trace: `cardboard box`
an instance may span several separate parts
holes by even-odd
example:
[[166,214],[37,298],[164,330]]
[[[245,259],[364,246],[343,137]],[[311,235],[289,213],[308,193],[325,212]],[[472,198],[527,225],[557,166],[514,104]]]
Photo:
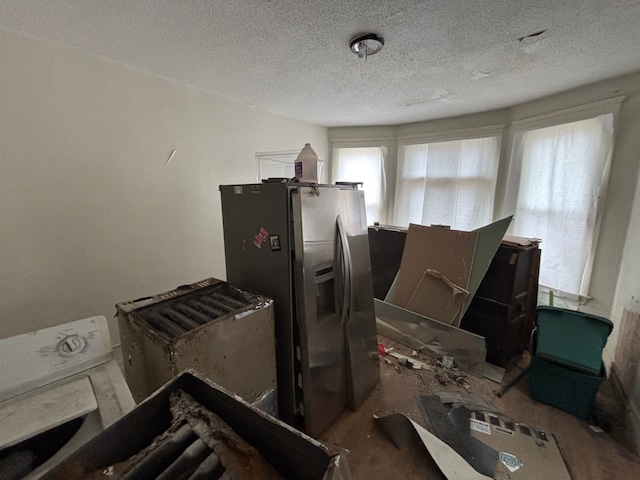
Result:
[[114,424],[82,447],[42,478],[50,480],[72,480],[84,478],[93,472],[106,469],[133,456],[151,444],[154,438],[166,431],[172,422],[169,399],[173,391],[181,390],[189,394],[199,403],[222,418],[236,433],[258,450],[264,458],[279,474],[288,479],[350,480],[350,473],[346,459],[347,451],[336,447],[330,447],[300,432],[258,409],[209,380],[203,379],[195,371],[186,371],[168,383]]
[[408,230],[394,296],[393,304],[450,325],[459,326],[461,318],[468,307],[490,264],[513,217],[508,217],[471,232],[455,230],[440,226],[426,226],[411,224]]

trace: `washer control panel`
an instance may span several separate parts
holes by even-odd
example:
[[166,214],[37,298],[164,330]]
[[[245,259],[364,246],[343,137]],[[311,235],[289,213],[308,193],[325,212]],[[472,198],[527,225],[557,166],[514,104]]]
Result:
[[0,401],[58,380],[101,364],[112,358],[112,350],[109,331],[106,319],[102,316],[96,316],[0,340],[0,350],[7,368],[0,369]]

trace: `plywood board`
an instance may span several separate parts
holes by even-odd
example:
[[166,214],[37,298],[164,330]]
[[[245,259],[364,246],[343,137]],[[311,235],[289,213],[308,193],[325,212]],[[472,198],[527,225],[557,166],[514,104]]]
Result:
[[460,319],[464,315],[480,285],[499,247],[512,220],[513,216],[510,216],[473,231],[478,234],[470,277],[467,289],[470,292],[465,301]]
[[463,307],[467,297],[478,233],[460,231],[439,227],[432,227],[410,224],[407,233],[394,300],[394,304],[401,307],[448,324],[459,324]]

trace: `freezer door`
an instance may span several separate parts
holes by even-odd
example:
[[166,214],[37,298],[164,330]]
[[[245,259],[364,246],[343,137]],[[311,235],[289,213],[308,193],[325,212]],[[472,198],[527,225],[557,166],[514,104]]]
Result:
[[337,298],[337,291],[343,291],[341,265],[335,261],[337,242],[336,216],[338,212],[339,190],[303,187],[292,194],[297,310],[298,344],[296,350],[300,368],[297,387],[302,390],[302,402],[299,406],[304,418],[304,430],[310,435],[316,437],[334,422],[346,407],[346,386],[344,326],[336,304],[343,301]]
[[357,408],[371,391],[379,376],[377,361],[377,345],[368,241],[362,192],[356,190],[325,187],[302,187],[292,194],[297,309],[300,373],[297,386],[302,389],[304,428],[310,435],[317,436],[335,421],[346,406]]
[[340,190],[340,208],[338,225],[340,242],[340,248],[344,253],[347,270],[346,288],[349,292],[345,328],[345,335],[347,390],[347,401],[349,408],[355,410],[359,408],[370,393],[379,379],[376,324],[375,317],[369,243],[364,200],[364,192],[357,190]]

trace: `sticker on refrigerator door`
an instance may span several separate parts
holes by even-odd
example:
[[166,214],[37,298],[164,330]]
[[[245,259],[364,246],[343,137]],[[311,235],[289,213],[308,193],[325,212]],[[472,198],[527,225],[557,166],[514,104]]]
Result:
[[253,241],[254,245],[258,248],[261,248],[262,244],[266,241],[269,235],[268,231],[262,227],[261,227],[259,231],[254,237]]
[[280,242],[279,235],[275,234],[276,235],[270,235],[269,238],[271,249],[273,251],[279,251],[281,250],[281,246]]

